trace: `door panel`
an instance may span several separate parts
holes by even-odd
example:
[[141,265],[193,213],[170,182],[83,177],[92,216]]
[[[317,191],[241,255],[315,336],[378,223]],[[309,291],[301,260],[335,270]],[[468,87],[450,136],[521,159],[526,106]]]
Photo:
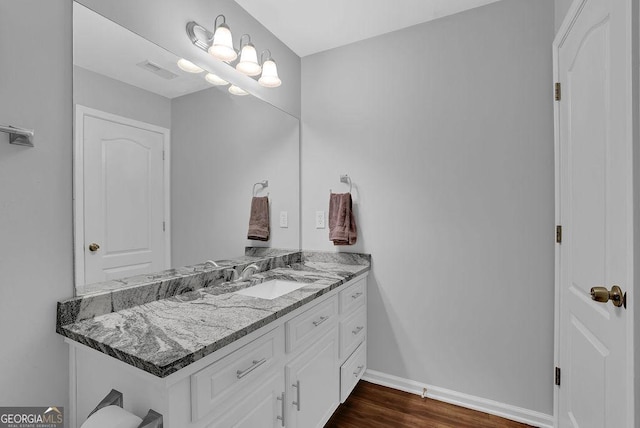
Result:
[[[568,412],[574,427],[594,426],[605,427],[604,413],[601,409],[605,399],[604,393],[606,389],[605,380],[608,351],[604,345],[576,318],[572,317],[569,335],[569,366],[571,370],[569,376],[572,381],[569,386],[575,390],[570,396],[571,400],[568,408]],[[594,393],[580,394],[580,391],[591,391]],[[598,375],[589,375],[593,373]]]
[[[163,152],[169,131],[105,113],[91,111],[80,116],[83,159],[83,222],[84,283],[88,284],[167,269],[167,252],[165,236],[165,209],[168,193],[165,185]],[[89,246],[92,242],[99,245],[98,251],[91,251]]]
[[222,417],[217,417],[215,421],[208,426],[208,428],[256,428],[260,427],[269,428],[274,428],[283,426],[282,420],[284,407],[282,402],[284,387],[284,376],[281,370],[278,373],[262,383],[261,386],[253,390],[247,391],[246,398],[237,405],[232,408],[225,411]]
[[[123,253],[150,249],[151,243],[149,226],[152,219],[152,213],[150,197],[153,184],[152,151],[153,147],[146,146],[144,141],[136,141],[124,139],[117,140],[102,140],[103,178],[105,189],[104,198],[106,238],[105,245],[105,256],[118,255]],[[121,189],[128,189],[124,193]]]
[[563,25],[556,42],[556,72],[562,87],[562,97],[556,108],[558,173],[557,178],[559,224],[563,226],[563,239],[559,247],[558,268],[558,332],[557,357],[562,373],[558,394],[558,427],[632,428],[634,419],[631,410],[633,401],[631,339],[627,333],[631,318],[630,310],[592,300],[590,291],[593,286],[603,286],[609,289],[616,284],[628,292],[633,286],[630,265],[632,258],[632,196],[630,189],[632,178],[630,119],[632,108],[628,95],[631,89],[628,78],[631,45],[628,36],[631,21],[626,16],[631,4],[630,0],[583,0],[573,4],[571,25]]
[[[338,348],[337,329],[335,328],[330,332],[286,366],[287,393],[289,413],[287,426],[294,428],[320,428],[326,423],[339,404],[339,377],[337,364],[338,358]],[[292,404],[299,400],[300,406]]]

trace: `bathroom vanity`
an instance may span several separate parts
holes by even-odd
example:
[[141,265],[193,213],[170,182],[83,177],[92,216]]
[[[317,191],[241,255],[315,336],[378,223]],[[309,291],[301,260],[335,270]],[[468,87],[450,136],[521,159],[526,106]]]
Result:
[[[253,249],[244,257],[210,270],[199,271],[199,266],[185,268],[165,278],[156,274],[153,281],[67,300],[58,304],[58,330],[70,345],[71,357],[72,412],[76,417],[75,426],[80,426],[95,404],[112,388],[124,393],[125,409],[142,415],[150,408],[164,415],[165,428],[229,427],[322,427],[339,404],[346,399],[366,369],[366,279],[370,266],[370,257],[366,255]],[[250,296],[251,287],[274,279],[305,283],[301,288],[271,299]],[[261,270],[245,281],[231,282],[232,269],[240,270],[253,263]]]
[[[70,346],[70,407],[66,412],[72,428],[80,427],[93,408],[113,388],[124,394],[124,409],[143,416],[150,408],[163,415],[165,428],[230,427],[314,427],[324,425],[340,402],[347,397],[366,369],[366,277],[371,266],[369,255],[248,248],[244,256],[211,264],[191,264],[240,252],[245,245],[252,245],[246,234],[249,196],[269,196],[270,211],[280,214],[279,228],[271,224],[269,246],[296,247],[300,244],[299,119],[253,96],[237,97],[223,85],[213,86],[208,77],[219,74],[260,94],[256,82],[232,69],[188,43],[185,47],[155,33],[135,11],[117,13],[98,2],[73,2],[75,139],[74,150],[75,297],[58,303],[56,330]],[[207,5],[237,23],[247,12],[232,1]],[[140,129],[163,136],[162,142],[148,145],[139,133]],[[234,281],[238,274],[254,263],[258,271],[244,280]],[[175,18],[178,39],[185,41],[184,24],[177,14]],[[179,66],[188,59],[198,66],[196,72]],[[136,183],[144,183],[149,196],[141,197]],[[247,154],[260,161],[247,166]],[[136,60],[122,61],[123,53]],[[147,152],[154,154],[148,168]]]

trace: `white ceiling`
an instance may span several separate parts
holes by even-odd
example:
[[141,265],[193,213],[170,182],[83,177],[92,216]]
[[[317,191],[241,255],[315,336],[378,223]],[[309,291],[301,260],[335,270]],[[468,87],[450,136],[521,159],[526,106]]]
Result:
[[297,54],[301,57],[369,38],[494,2],[499,0],[319,0],[234,0]]
[[[84,68],[171,99],[180,96],[213,87],[204,80],[204,73],[196,74],[183,72],[177,65],[178,57],[162,48],[79,4],[74,1],[73,16],[73,33],[74,65]],[[173,79],[168,80],[136,65],[145,61],[149,61],[176,75]]]

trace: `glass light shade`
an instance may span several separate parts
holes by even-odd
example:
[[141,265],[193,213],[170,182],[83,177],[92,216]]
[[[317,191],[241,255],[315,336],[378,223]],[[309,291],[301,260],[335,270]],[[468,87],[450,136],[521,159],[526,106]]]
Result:
[[274,88],[281,85],[281,80],[278,75],[276,63],[270,59],[263,63],[262,71],[262,75],[258,81],[260,85],[270,88]]
[[231,85],[228,90],[231,94],[235,95],[242,96],[248,95],[248,92],[239,87],[235,86],[236,85]]
[[223,61],[229,62],[233,61],[237,58],[237,54],[234,48],[233,48],[231,31],[226,24],[221,24],[216,29],[214,35],[212,44],[208,51],[213,56]]
[[261,73],[261,68],[257,60],[257,53],[255,48],[253,44],[249,43],[244,45],[241,52],[240,61],[236,66],[237,70],[249,76],[255,76]]
[[230,84],[227,81],[214,74],[210,73],[209,73],[205,75],[205,80],[209,83],[217,86]]
[[187,60],[183,58],[182,58],[177,61],[177,63],[178,67],[182,70],[186,72],[193,73],[200,73],[204,71],[204,70],[190,61]]

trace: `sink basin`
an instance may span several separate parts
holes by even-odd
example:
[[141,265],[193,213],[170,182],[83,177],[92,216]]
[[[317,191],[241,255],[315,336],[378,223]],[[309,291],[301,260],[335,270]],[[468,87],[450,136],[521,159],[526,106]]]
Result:
[[277,279],[264,282],[235,292],[237,294],[271,300],[291,292],[308,285],[307,283],[282,280]]

